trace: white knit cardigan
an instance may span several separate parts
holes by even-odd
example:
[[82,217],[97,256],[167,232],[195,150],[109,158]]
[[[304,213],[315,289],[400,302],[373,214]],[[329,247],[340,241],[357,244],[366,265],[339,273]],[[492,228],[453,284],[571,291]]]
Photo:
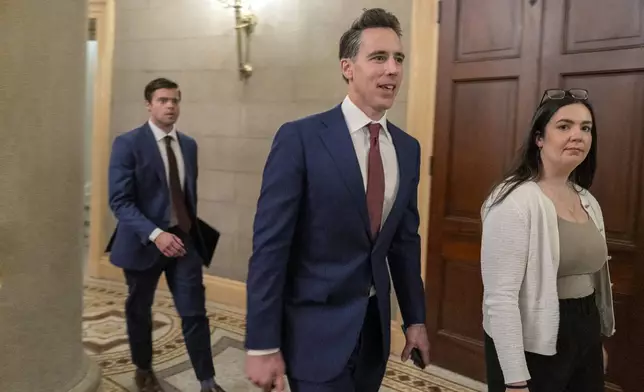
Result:
[[[483,205],[481,215],[483,224],[481,250],[481,265],[484,288],[483,309],[483,327],[487,334],[493,339],[506,383],[520,382],[530,379],[524,351],[550,356],[556,354],[559,319],[559,300],[557,290],[557,273],[560,259],[557,215],[554,205],[535,182],[529,181],[517,187],[500,203],[490,208],[491,203],[498,194],[500,187],[493,192]],[[601,270],[595,274],[596,302],[600,313],[602,335],[613,336],[615,323],[608,261]],[[580,198],[584,208],[605,239],[604,223],[600,207],[596,199],[587,190],[579,188]]]

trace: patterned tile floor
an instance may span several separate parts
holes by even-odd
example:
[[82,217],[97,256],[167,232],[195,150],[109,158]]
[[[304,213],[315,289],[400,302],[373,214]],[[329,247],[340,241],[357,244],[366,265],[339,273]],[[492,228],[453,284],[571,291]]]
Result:
[[[103,392],[135,391],[132,376],[134,368],[130,360],[123,309],[127,291],[123,285],[103,281],[91,280],[86,282],[84,292],[83,339],[85,350],[99,363],[103,373]],[[171,296],[158,290],[153,311],[154,359],[155,369],[166,391],[199,391],[199,386],[195,379],[183,342],[180,319],[176,313]],[[244,316],[226,307],[208,302],[207,307],[211,324],[214,363],[218,374],[217,381],[229,392],[258,391],[246,379],[243,372],[244,355],[243,342]],[[473,392],[478,390],[459,385],[438,375],[416,369],[392,358],[389,363],[381,391],[440,392]]]

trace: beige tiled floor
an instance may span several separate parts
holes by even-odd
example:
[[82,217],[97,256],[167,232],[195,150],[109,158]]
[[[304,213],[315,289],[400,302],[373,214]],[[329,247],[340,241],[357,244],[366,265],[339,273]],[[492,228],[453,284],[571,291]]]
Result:
[[[83,338],[86,351],[99,363],[103,372],[103,391],[108,392],[134,391],[132,376],[134,368],[130,360],[123,310],[123,305],[127,292],[123,285],[93,280],[86,283]],[[180,320],[174,309],[172,299],[167,293],[158,292],[155,300],[154,313],[155,370],[167,392],[186,391],[198,391],[199,387],[184,348]],[[243,373],[244,352],[243,348],[244,316],[230,308],[207,303],[212,331],[213,355],[218,381],[228,392],[258,391],[246,379]],[[401,363],[393,357],[389,364],[381,392],[421,391],[442,392],[471,392],[481,390],[477,385],[435,368],[424,372]],[[474,390],[461,385],[473,386]]]

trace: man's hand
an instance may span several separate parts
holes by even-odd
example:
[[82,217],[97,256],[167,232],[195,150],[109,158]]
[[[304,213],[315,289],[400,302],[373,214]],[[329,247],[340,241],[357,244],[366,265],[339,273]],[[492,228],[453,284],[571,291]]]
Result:
[[167,232],[163,232],[157,236],[154,242],[159,250],[167,257],[180,257],[185,255],[186,253],[183,242],[181,241],[179,237]]
[[411,353],[414,348],[418,348],[425,366],[429,364],[430,357],[429,354],[430,347],[426,330],[425,325],[419,324],[411,325],[407,328],[405,335],[406,335],[406,343],[401,356],[401,361],[406,362],[410,357]]
[[281,392],[285,391],[285,365],[280,351],[276,353],[265,355],[246,355],[246,373],[249,380],[256,386],[260,388],[265,392],[269,392],[274,391]]

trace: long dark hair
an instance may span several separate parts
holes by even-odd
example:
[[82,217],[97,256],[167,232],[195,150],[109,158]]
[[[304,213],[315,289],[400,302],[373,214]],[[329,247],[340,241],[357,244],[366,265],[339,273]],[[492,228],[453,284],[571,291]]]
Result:
[[530,130],[511,169],[507,172],[502,181],[494,186],[493,191],[499,189],[490,207],[500,203],[513,191],[525,182],[539,179],[542,173],[542,166],[538,148],[536,141],[538,136],[546,137],[545,132],[546,126],[552,117],[560,108],[573,104],[582,104],[589,110],[592,120],[592,126],[591,130],[592,142],[589,152],[584,161],[575,168],[570,175],[569,180],[573,183],[585,189],[589,188],[592,184],[596,169],[597,153],[597,129],[593,107],[589,101],[577,99],[567,94],[563,99],[547,99],[536,109],[531,122]]

